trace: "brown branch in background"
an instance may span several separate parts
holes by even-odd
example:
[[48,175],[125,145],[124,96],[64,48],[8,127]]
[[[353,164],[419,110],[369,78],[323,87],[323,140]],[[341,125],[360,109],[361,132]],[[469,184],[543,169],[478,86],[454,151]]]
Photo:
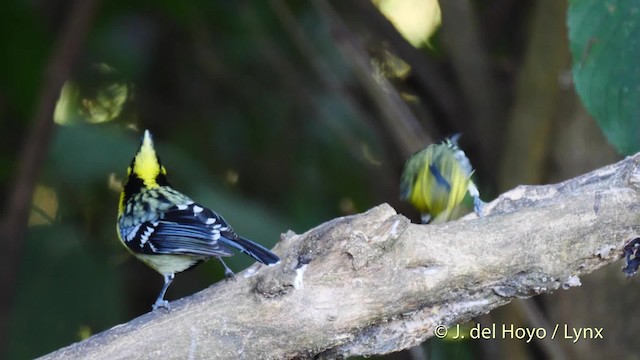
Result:
[[566,35],[566,2],[543,1],[536,2],[529,34],[529,41],[526,51],[522,68],[519,74],[513,108],[510,115],[504,145],[509,151],[504,152],[498,173],[500,181],[498,190],[508,189],[516,184],[536,184],[544,182],[544,178],[551,131],[555,115],[558,110],[560,96],[562,92],[560,81],[561,76],[570,69],[570,58],[568,42]]
[[372,103],[376,106],[384,121],[386,129],[392,136],[396,143],[398,148],[403,156],[407,157],[418,150],[433,142],[410,109],[390,82],[384,77],[374,77],[374,72],[368,56],[360,41],[344,22],[339,15],[328,2],[321,0],[315,0],[311,2],[315,8],[334,35],[337,47],[342,53],[344,57],[351,65],[357,80],[359,80],[363,88],[368,94]]
[[484,45],[477,17],[470,0],[448,0],[439,2],[442,12],[442,32],[443,44],[447,49],[468,108],[468,113],[471,118],[468,123],[473,132],[470,138],[478,140],[481,157],[481,162],[476,163],[482,174],[486,174],[485,182],[491,179],[488,175],[495,172],[495,160],[502,148],[503,125],[498,119],[504,119],[504,107],[501,102],[497,84],[493,75],[488,52]]
[[[273,10],[292,42],[310,66],[317,78],[328,92],[339,95],[341,100],[348,110],[370,129],[374,132],[380,142],[384,142],[386,132],[378,126],[371,120],[372,114],[364,108],[346,86],[346,82],[338,78],[335,71],[323,60],[323,56],[311,45],[314,41],[306,33],[303,27],[283,0],[272,0],[270,3]],[[344,132],[333,119],[328,119],[328,112],[317,109],[320,113],[318,117],[349,150],[355,158],[362,160],[375,171],[377,180],[373,186],[377,187],[376,193],[381,194],[397,187],[396,179],[391,176],[395,173],[385,152],[379,152],[375,161],[367,150],[363,148],[364,141],[351,132]]]
[[2,251],[0,251],[0,309],[0,354],[4,353],[8,332],[8,323],[23,246],[22,242],[25,234],[32,195],[36,180],[47,152],[53,129],[53,112],[61,87],[69,76],[74,62],[81,48],[97,7],[98,0],[76,0],[52,52],[52,56],[46,69],[36,108],[31,122],[31,128],[27,133],[17,163],[17,170],[4,205],[4,213],[0,223],[0,238],[2,242]]
[[[312,39],[306,36],[304,30],[283,0],[272,0],[270,3],[275,15],[280,21],[292,42],[310,66],[317,78],[329,92],[339,94],[343,102],[348,109],[363,122],[369,123],[370,116],[361,107],[345,87],[344,83],[337,78],[335,74],[323,60],[321,55],[309,44],[313,43]],[[364,159],[361,143],[351,132],[346,132],[336,125],[336,121],[328,121],[326,111],[318,117],[349,150],[355,158]]]
[[487,205],[480,220],[473,214],[459,220],[438,225],[414,225],[386,204],[357,215],[334,219],[302,234],[286,233],[273,250],[283,258],[279,266],[267,267],[257,265],[236,275],[237,281],[220,282],[196,294],[173,303],[171,312],[155,311],[47,355],[43,359],[207,358],[224,359],[281,359],[340,358],[359,355],[368,356],[393,352],[414,346],[433,336],[435,329],[461,323],[517,299],[551,293],[579,285],[579,277],[620,259],[625,244],[638,236],[640,219],[638,211],[628,211],[640,204],[640,153],[622,161],[559,184],[540,186],[521,186],[506,193]]
[[[371,1],[351,1],[338,4],[352,10],[352,16],[357,16],[366,24],[366,31],[374,33],[383,42],[399,57],[411,66],[411,72],[415,77],[417,83],[428,92],[425,96],[435,103],[437,108],[442,112],[447,121],[453,123],[455,128],[462,129],[467,128],[468,117],[464,108],[459,100],[462,96],[449,79],[444,76],[440,65],[422,49],[417,49],[406,40],[386,17],[377,9]],[[437,134],[438,138],[446,134]]]

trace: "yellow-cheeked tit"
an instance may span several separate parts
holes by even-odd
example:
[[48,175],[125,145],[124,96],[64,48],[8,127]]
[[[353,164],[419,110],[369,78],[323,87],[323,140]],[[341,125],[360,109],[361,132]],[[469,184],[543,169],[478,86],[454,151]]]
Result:
[[221,258],[233,255],[232,249],[238,250],[252,257],[263,264],[274,265],[280,261],[279,257],[265,247],[237,235],[220,215],[201,205],[171,187],[166,178],[166,170],[156,153],[151,135],[147,129],[144,134],[139,148],[128,169],[128,180],[120,196],[117,221],[117,231],[119,239],[128,250],[140,260],[164,276],[164,285],[153,306],[154,310],[161,306],[169,310],[169,303],[164,298],[165,293],[177,273],[191,268],[212,257],[218,258],[223,264],[226,276],[234,276],[232,272]]
[[457,140],[461,134],[457,134],[439,144],[433,144],[415,153],[407,160],[401,177],[400,188],[401,199],[410,202],[421,214],[423,223],[441,223],[450,220],[454,210],[462,201],[468,191],[474,200],[474,210],[479,216],[483,203],[480,198],[478,190],[471,178],[473,171],[469,160],[463,151],[458,147]]

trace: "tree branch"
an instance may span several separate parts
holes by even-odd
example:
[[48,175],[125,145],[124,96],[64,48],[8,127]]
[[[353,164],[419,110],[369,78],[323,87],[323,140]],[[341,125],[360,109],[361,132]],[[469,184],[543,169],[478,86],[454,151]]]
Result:
[[276,267],[253,267],[239,274],[236,281],[219,282],[192,296],[176,301],[170,313],[159,311],[145,315],[48,355],[46,359],[88,358],[102,359],[177,357],[232,359],[338,357],[342,356],[383,354],[411,347],[432,336],[436,325],[451,326],[492,310],[516,297],[528,297],[578,285],[578,277],[619,259],[625,243],[640,233],[640,154],[574,179],[554,185],[517,187],[487,205],[483,219],[470,215],[458,221],[437,225],[415,225],[385,204],[358,215],[334,219],[300,235],[285,233],[275,250],[284,260]]

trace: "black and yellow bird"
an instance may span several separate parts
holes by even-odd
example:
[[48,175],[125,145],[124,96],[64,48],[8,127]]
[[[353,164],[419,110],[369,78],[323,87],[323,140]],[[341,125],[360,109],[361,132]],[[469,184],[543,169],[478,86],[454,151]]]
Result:
[[119,239],[130,252],[140,260],[164,276],[164,285],[153,306],[154,310],[160,307],[169,309],[169,302],[164,300],[164,296],[176,273],[189,269],[212,257],[218,258],[223,264],[226,276],[234,276],[232,271],[221,258],[234,255],[231,249],[239,250],[264,264],[273,265],[280,261],[279,257],[265,247],[237,235],[221,216],[209,209],[196,203],[187,196],[172,188],[165,177],[167,173],[155,150],[151,134],[146,130],[139,148],[128,169],[128,180],[120,196],[117,223],[117,231]]
[[481,199],[477,188],[471,178],[474,171],[464,151],[460,149],[457,143],[460,133],[438,144],[433,144],[413,154],[407,161],[403,170],[400,185],[400,199],[410,202],[421,214],[423,223],[441,223],[451,220],[457,207],[462,201],[468,192],[473,199],[475,212],[480,216],[484,204]]

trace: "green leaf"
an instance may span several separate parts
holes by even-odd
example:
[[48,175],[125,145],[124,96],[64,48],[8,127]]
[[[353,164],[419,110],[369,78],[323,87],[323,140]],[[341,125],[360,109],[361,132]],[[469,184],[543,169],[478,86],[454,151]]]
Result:
[[576,89],[586,108],[595,119],[611,144],[620,152],[627,155],[640,151],[640,67],[638,63],[640,56],[640,0],[575,0],[570,3],[568,19],[570,45],[573,58],[573,76]]

